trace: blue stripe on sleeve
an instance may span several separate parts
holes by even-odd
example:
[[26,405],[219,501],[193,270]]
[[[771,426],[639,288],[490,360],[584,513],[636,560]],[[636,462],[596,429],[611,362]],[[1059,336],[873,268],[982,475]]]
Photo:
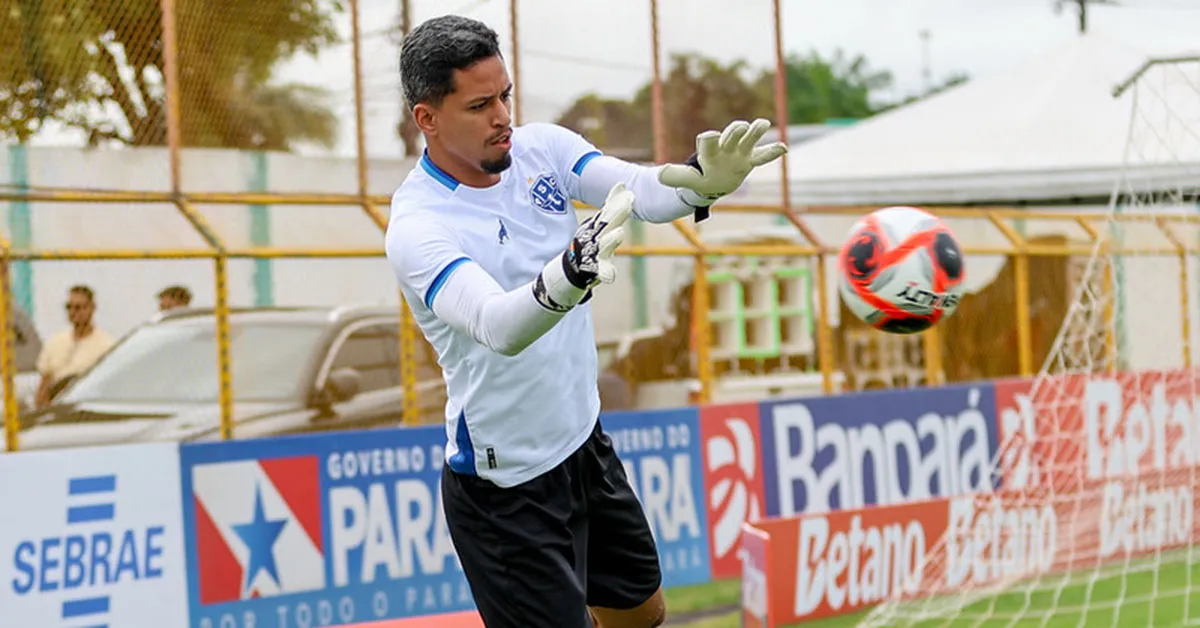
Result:
[[466,257],[460,257],[447,264],[437,275],[426,293],[424,300],[426,307],[432,310],[432,305],[434,300],[456,268],[465,263],[471,260]]
[[593,159],[602,155],[602,153],[598,151],[593,151],[583,155],[577,160],[572,168],[572,171],[576,176],[580,176],[585,166]]

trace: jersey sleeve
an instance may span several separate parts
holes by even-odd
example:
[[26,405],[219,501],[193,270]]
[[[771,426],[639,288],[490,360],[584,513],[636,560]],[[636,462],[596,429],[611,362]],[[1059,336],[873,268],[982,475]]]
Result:
[[427,309],[432,310],[436,298],[456,270],[471,261],[447,227],[436,222],[416,216],[405,216],[396,219],[389,229],[387,237],[387,256],[400,284],[419,297]]
[[[386,246],[387,255],[401,284],[420,298],[425,307],[447,325],[493,351],[508,356],[516,355],[554,327],[566,313],[586,296],[586,291],[569,285],[565,280],[544,282],[545,271],[534,280],[511,291],[505,291],[486,270],[468,257],[445,225],[414,216],[394,220],[389,227]],[[548,308],[538,293],[544,293],[558,308]],[[557,257],[548,267],[556,263],[562,267]]]
[[591,161],[603,155],[593,144],[579,134],[567,128],[555,124],[545,123],[531,123],[526,125],[534,132],[554,163],[554,167],[571,199],[591,203],[582,197],[580,187],[580,175]]

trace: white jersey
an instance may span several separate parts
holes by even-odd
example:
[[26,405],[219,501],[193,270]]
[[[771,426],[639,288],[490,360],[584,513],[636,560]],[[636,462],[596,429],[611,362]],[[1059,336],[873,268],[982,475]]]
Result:
[[552,469],[586,441],[600,413],[597,360],[590,303],[582,303],[570,311],[555,326],[513,357],[500,354],[446,323],[433,312],[433,304],[446,281],[460,265],[475,262],[507,292],[533,281],[548,263],[567,248],[579,224],[572,200],[581,198],[579,176],[584,165],[600,154],[588,141],[568,130],[551,124],[532,124],[512,129],[512,165],[502,173],[500,183],[484,189],[462,185],[423,156],[393,196],[388,235],[388,255],[419,327],[436,351],[448,390],[446,463],[456,472],[484,477],[504,487],[519,484]]

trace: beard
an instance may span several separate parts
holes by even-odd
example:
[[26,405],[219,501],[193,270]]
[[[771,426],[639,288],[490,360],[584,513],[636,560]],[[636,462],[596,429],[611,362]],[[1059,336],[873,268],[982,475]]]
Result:
[[489,174],[500,174],[512,165],[512,158],[510,153],[506,153],[498,158],[481,162],[480,166],[483,171]]

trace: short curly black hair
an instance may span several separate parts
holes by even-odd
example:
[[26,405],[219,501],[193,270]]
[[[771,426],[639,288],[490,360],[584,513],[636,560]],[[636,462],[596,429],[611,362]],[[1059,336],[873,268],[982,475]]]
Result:
[[411,31],[403,40],[400,55],[401,80],[405,100],[409,109],[420,103],[438,105],[455,89],[453,71],[465,69],[484,59],[502,55],[496,31],[479,21],[457,15],[445,15],[425,21]]

